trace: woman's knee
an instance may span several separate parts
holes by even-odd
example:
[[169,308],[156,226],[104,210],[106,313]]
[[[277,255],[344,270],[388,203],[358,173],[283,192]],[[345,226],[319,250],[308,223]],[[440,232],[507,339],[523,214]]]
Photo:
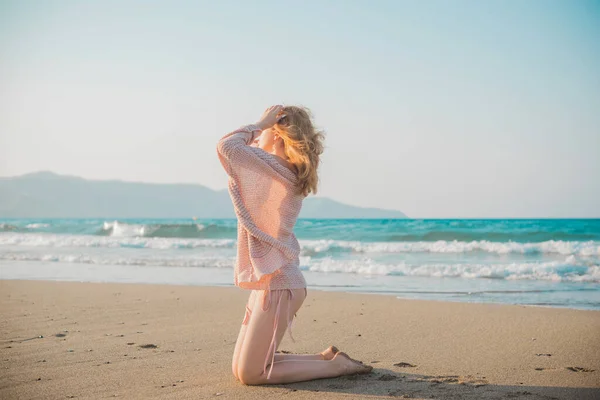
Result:
[[237,377],[242,384],[249,385],[258,385],[264,382],[263,375],[263,370],[259,369],[241,366],[238,366],[237,375],[238,373]]
[[232,363],[232,372],[234,376],[237,380],[239,380],[238,371],[237,361],[236,363],[235,359]]

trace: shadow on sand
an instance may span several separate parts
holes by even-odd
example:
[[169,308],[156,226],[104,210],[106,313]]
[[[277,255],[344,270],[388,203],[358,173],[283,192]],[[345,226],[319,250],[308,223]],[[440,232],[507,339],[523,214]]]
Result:
[[350,398],[400,398],[423,399],[464,399],[469,400],[490,399],[567,400],[591,400],[600,399],[600,388],[570,388],[516,385],[518,386],[488,384],[484,376],[474,376],[442,375],[436,376],[422,375],[400,372],[382,368],[377,368],[367,375],[359,375],[284,385],[274,385],[280,388],[289,390],[290,394],[294,392],[317,392],[322,393],[324,398],[330,393],[348,394]]

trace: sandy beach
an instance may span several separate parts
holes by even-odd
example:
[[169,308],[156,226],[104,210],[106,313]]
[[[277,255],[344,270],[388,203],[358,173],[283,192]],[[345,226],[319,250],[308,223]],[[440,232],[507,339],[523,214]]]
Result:
[[287,335],[279,350],[301,353],[315,353],[333,344],[352,356],[374,365],[373,373],[367,376],[345,377],[279,386],[247,387],[236,381],[230,370],[230,361],[248,293],[238,288],[132,284],[2,280],[0,284],[1,302],[1,358],[0,395],[2,399],[122,398],[129,399],[201,399],[208,398],[244,399],[391,398],[437,399],[600,399],[600,311],[593,311],[505,305],[456,303],[418,300],[400,300],[392,296],[310,291],[294,325],[295,344]]

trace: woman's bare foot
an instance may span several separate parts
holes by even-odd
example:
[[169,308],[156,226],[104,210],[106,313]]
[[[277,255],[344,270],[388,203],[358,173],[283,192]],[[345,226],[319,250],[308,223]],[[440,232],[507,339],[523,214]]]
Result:
[[361,364],[365,365],[364,364],[362,361],[354,359],[351,357],[346,353],[345,353],[348,358],[354,362]]
[[340,367],[343,375],[366,374],[370,373],[374,367],[367,365],[363,364],[358,361],[351,359],[348,355],[343,352],[337,352],[332,360],[332,361],[337,363]]
[[325,350],[320,353],[324,360],[332,360],[334,357],[339,351],[339,349],[338,348],[334,346],[330,346],[329,348]]

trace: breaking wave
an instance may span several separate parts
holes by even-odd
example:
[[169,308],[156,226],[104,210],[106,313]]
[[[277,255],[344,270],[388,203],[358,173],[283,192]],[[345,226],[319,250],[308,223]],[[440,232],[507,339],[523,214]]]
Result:
[[461,263],[452,264],[438,263],[412,264],[408,263],[384,264],[370,260],[335,260],[331,259],[319,260],[304,260],[302,267],[305,271],[335,273],[348,273],[368,275],[412,276],[442,278],[478,278],[516,280],[525,279],[561,282],[600,282],[600,266],[592,263],[586,263],[571,256],[563,261],[512,263],[507,264]]
[[[473,242],[513,243],[576,242],[600,241],[600,220],[307,220],[299,219],[294,230],[298,238],[306,240],[327,240],[370,243],[404,243]],[[27,219],[23,220],[5,220],[0,223],[0,232],[23,233],[44,233],[126,237],[143,237],[215,239],[235,238],[237,228],[235,219],[193,220],[189,219],[153,220],[146,219],[132,220],[73,219]]]
[[[600,256],[600,242],[596,241],[575,242],[559,241],[551,241],[536,243],[497,242],[481,241],[464,242],[456,241],[421,242],[370,242],[323,240],[300,240],[303,255],[315,257],[335,256],[341,253],[378,253],[382,254],[405,253],[470,253],[477,252],[501,255],[506,254],[524,254],[528,255],[541,254],[575,255],[595,257]],[[33,234],[5,233],[0,234],[0,245],[8,245],[42,247],[130,247],[160,249],[200,248],[206,247],[233,248],[236,243],[235,239],[184,238],[176,237],[129,235],[128,231],[104,236],[82,235]],[[127,229],[131,230],[144,228],[129,225]],[[163,232],[169,228],[161,227]]]
[[112,222],[104,222],[102,227],[96,234],[106,236],[125,237],[176,238],[211,238],[228,237],[236,233],[236,227],[212,224],[131,224],[116,221]]
[[498,254],[545,254],[551,254],[593,256],[600,255],[600,242],[596,241],[577,242],[553,241],[534,243],[501,242],[479,241],[464,242],[458,241],[416,242],[398,242],[394,243],[384,242],[377,242],[373,243],[367,242],[326,240],[301,241],[303,250],[306,255],[316,256],[347,252],[354,253],[459,253],[480,252]]
[[[440,278],[451,278],[517,280],[537,280],[559,282],[600,282],[600,266],[571,256],[562,261],[497,264],[481,263],[432,263],[414,264],[403,262],[388,264],[369,259],[353,260],[319,259],[303,256],[300,261],[302,270],[320,273],[340,273],[364,275],[406,276]],[[11,261],[34,261],[112,265],[183,267],[212,268],[232,268],[236,257],[200,257],[196,255],[163,257],[155,255],[143,256],[138,255],[126,257],[116,255],[102,254],[54,253],[50,252],[34,253],[6,252],[0,254],[0,260]]]

